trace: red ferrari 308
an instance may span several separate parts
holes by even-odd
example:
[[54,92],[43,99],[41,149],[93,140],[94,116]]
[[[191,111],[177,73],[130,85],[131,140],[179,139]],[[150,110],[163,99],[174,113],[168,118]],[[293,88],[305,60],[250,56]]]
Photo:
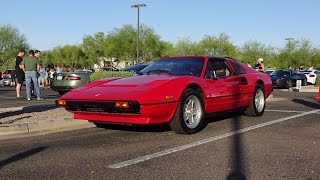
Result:
[[257,71],[229,57],[191,56],[177,56],[175,57],[166,57],[159,60],[141,71],[139,75],[128,78],[107,78],[91,82],[64,95],[60,99],[56,101],[56,105],[64,107],[69,111],[74,113],[74,118],[79,119],[88,120],[99,126],[112,123],[127,124],[154,124],[169,123],[170,127],[177,133],[184,134],[190,134],[195,133],[203,129],[206,123],[204,118],[208,115],[216,112],[242,108],[244,110],[244,114],[248,116],[259,116],[263,115],[267,98],[271,93],[273,89],[272,82],[269,75]]

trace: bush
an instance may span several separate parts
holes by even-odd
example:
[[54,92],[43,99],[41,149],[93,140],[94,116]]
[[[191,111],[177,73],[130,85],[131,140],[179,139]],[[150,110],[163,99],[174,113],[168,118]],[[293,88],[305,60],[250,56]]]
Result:
[[316,86],[320,86],[320,74],[318,74],[316,80],[315,84]]
[[129,77],[133,76],[133,73],[128,71],[97,71],[99,72],[95,72],[90,75],[90,80],[92,81],[104,78],[113,77]]

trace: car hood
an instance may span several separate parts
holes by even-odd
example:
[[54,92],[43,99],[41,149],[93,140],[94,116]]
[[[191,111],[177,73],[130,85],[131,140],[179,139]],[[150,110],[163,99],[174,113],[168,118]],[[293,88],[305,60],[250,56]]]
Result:
[[90,87],[90,84],[80,88],[73,90],[61,97],[61,99],[66,99],[89,100],[138,100],[138,98],[151,92],[157,88],[161,88],[165,84],[175,79],[179,78],[179,76],[174,76],[163,74],[154,74],[152,75],[144,75],[136,76],[128,78],[111,79],[106,79],[105,82],[100,80],[101,82],[94,86]]

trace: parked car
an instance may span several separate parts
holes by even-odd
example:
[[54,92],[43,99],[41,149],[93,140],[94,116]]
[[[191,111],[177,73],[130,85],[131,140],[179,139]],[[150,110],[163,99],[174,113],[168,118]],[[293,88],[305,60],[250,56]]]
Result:
[[123,69],[121,70],[133,72],[135,73],[138,73],[143,69],[150,65],[150,63],[146,64],[139,64],[130,66]]
[[273,69],[268,69],[264,72],[269,75],[270,75],[277,70]]
[[319,75],[320,77],[320,71],[316,70],[302,70],[298,72],[305,74],[306,78],[307,76],[307,82],[314,85],[316,81],[317,75]]
[[111,66],[105,66],[107,67],[102,67],[102,70],[107,71],[119,71],[122,69],[117,67]]
[[50,85],[52,90],[57,91],[58,91],[60,95],[62,95],[70,91],[70,90],[75,89],[89,82],[90,82],[90,73],[91,75],[92,71],[75,71],[73,72],[68,72],[56,73],[55,72],[54,77]]
[[14,70],[11,69],[7,69],[9,70],[5,70],[2,74],[2,78],[11,78],[12,71]]
[[259,116],[263,115],[266,101],[265,100],[271,93],[273,89],[271,79],[267,74],[259,72],[233,59],[226,57],[194,56],[178,56],[162,58],[141,71],[143,75],[126,78],[106,78],[91,82],[62,96],[56,103],[59,106],[64,107],[69,111],[74,113],[74,118],[88,120],[100,127],[107,123],[132,124],[152,124],[169,123],[170,127],[177,133],[188,134],[195,133],[203,129],[206,123],[204,118],[212,113],[239,108],[244,110],[244,114],[251,116]]
[[3,86],[10,86],[12,81],[11,76],[10,78],[6,76],[4,78],[0,80],[0,85]]
[[284,88],[290,88],[297,85],[296,84],[297,80],[301,80],[302,87],[307,85],[307,79],[305,75],[294,70],[290,70],[280,69],[281,70],[277,70],[270,75],[273,85],[273,87]]

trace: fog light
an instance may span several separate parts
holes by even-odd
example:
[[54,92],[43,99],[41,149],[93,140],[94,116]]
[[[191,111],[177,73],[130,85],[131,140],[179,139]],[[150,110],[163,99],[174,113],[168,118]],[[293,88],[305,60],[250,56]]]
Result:
[[55,102],[57,106],[62,107],[66,107],[66,105],[67,105],[65,100],[56,100]]
[[129,103],[127,102],[115,102],[115,108],[125,108],[125,109],[129,108]]

